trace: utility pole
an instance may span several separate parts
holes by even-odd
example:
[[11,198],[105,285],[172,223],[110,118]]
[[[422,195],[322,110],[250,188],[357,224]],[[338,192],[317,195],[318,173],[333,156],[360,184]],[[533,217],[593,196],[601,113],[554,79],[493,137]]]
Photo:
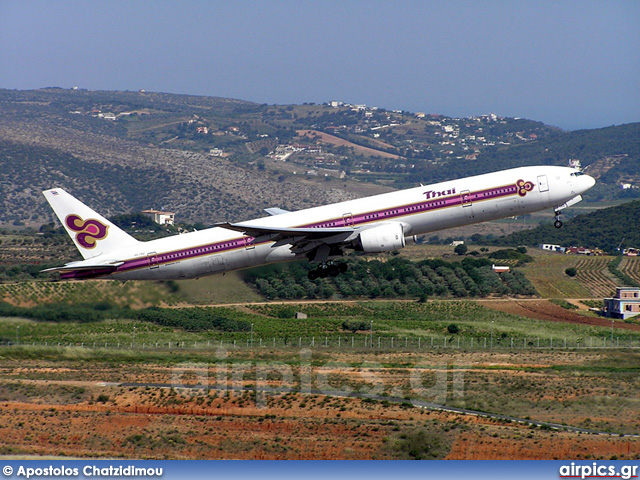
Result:
[[251,323],[251,348],[253,348],[253,331],[254,323]]
[[371,334],[370,333],[371,337],[371,345],[373,348],[373,320],[371,320],[370,324],[371,328],[370,330]]
[[614,325],[614,319],[612,316],[611,321],[611,339],[612,345],[613,347],[613,343]]
[[494,347],[493,346],[493,336],[494,322],[492,319],[491,324],[491,333],[490,348]]
[[18,324],[17,329],[16,340],[16,344],[19,345],[19,331],[20,327]]

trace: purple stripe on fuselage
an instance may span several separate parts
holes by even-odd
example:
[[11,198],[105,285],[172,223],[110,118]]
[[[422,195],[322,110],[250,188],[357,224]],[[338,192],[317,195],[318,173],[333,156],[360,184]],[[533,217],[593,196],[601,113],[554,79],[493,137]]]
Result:
[[[518,195],[518,188],[515,184],[467,193],[464,192],[436,199],[431,199],[411,204],[353,215],[349,215],[311,224],[300,225],[294,228],[337,228],[360,225],[372,222],[428,212],[461,205],[463,205],[463,196],[467,204],[509,196]],[[128,260],[115,271],[118,273],[139,269],[158,266],[184,260],[207,256],[258,245],[253,237],[242,237],[200,246]],[[102,276],[112,272],[76,272],[61,273],[61,278],[86,278],[90,276]],[[268,239],[259,243],[269,243]]]

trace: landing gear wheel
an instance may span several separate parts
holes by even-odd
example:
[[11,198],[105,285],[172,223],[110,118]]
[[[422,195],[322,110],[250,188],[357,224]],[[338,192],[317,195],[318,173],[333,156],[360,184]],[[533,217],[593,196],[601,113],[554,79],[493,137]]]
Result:
[[312,269],[314,270],[310,270],[307,275],[309,280],[313,281],[317,279],[318,277],[318,270],[316,269]]
[[340,273],[345,273],[348,269],[348,265],[345,263],[339,263],[338,266]]
[[563,222],[560,220],[560,216],[561,212],[559,211],[554,211],[555,215],[555,220],[554,225],[556,228],[560,228],[563,226]]
[[320,278],[324,278],[323,279],[328,277],[330,272],[329,273],[329,268],[326,266],[320,266],[322,267],[318,268],[318,274]]

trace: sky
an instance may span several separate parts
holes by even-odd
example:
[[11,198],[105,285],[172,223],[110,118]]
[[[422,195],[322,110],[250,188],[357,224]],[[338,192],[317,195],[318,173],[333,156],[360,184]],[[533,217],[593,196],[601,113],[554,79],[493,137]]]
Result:
[[323,103],[335,100],[358,104],[459,117],[491,113],[536,120],[568,130],[602,127],[640,121],[640,1],[553,0],[402,1],[352,0],[173,1],[161,0],[62,1],[0,0],[0,88],[29,89],[53,86],[108,90],[141,90],[225,97],[271,104]]

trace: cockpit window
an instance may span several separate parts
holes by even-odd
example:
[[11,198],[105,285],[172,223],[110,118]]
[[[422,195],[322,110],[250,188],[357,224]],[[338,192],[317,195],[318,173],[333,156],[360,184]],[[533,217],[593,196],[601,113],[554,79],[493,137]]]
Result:
[[577,171],[572,173],[569,175],[577,177],[580,176],[584,175],[584,173],[580,171]]

